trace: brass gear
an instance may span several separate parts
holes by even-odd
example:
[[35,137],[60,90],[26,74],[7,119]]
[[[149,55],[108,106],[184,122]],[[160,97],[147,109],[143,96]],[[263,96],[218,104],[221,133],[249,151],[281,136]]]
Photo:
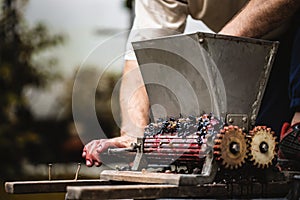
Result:
[[248,153],[248,145],[245,134],[244,134],[242,130],[236,126],[231,126],[227,127],[223,127],[225,128],[220,131],[220,133],[215,141],[214,152],[215,157],[216,155],[216,159],[222,161],[222,165],[224,165],[226,169],[227,168],[233,169],[236,168],[241,167],[243,163],[245,163]]
[[250,161],[252,161],[255,166],[259,168],[265,168],[269,167],[272,163],[272,162],[275,157],[276,153],[276,138],[273,131],[271,131],[271,129],[264,126],[257,126],[251,131],[250,132],[251,137],[252,135],[250,142]]

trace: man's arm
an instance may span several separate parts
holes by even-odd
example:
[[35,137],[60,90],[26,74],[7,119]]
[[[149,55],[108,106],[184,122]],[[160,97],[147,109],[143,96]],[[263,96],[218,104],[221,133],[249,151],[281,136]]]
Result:
[[300,0],[250,0],[248,4],[244,8],[241,12],[234,17],[219,33],[221,34],[248,37],[259,38],[263,36],[276,28],[295,13],[299,7],[300,3]]
[[125,60],[125,66],[123,70],[122,82],[120,90],[120,103],[122,116],[121,136],[134,137],[134,138],[143,136],[144,127],[147,125],[149,117],[148,115],[149,111],[149,102],[145,87],[138,64],[136,60]]
[[[148,122],[149,103],[148,98],[138,65],[136,60],[126,60],[123,72],[120,96],[120,100],[122,116],[121,136],[116,138],[95,140],[85,145],[82,156],[86,159],[86,165],[91,166],[95,165],[97,166],[101,165],[100,154],[109,147],[129,147],[132,142],[136,142],[136,137],[143,136],[144,128]],[[136,18],[128,42],[153,38],[163,36],[176,34],[183,31],[186,23],[187,11],[187,5],[178,1],[156,0],[138,0],[135,4]]]
[[138,65],[136,60],[127,60],[124,67],[120,93],[120,100],[122,115],[122,119],[121,136],[116,138],[108,139],[104,139],[94,140],[87,144],[84,148],[82,156],[86,159],[86,165],[90,167],[94,165],[99,166],[101,165],[101,161],[99,155],[109,147],[116,147],[121,148],[126,147],[130,147],[131,143],[136,142],[136,138],[143,135],[143,131],[148,122],[149,103],[148,98]]

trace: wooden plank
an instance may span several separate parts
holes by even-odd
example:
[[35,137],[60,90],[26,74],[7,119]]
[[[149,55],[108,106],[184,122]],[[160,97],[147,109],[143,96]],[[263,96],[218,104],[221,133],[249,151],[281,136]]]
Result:
[[171,174],[164,173],[150,172],[145,170],[141,172],[142,171],[125,171],[107,170],[103,170],[100,175],[100,179],[110,181],[121,181],[137,183],[142,183],[161,184],[182,185],[202,185],[206,183],[211,183],[214,177],[204,176],[203,176],[199,174]]
[[252,183],[247,185],[243,184],[231,184],[227,185],[223,184],[208,184],[201,186],[181,186],[160,184],[156,185],[122,185],[100,186],[87,186],[77,187],[71,186],[67,187],[66,200],[85,200],[108,199],[126,199],[131,198],[135,199],[168,198],[225,198],[229,199],[233,198],[237,199],[240,198],[244,199],[247,198],[280,198],[285,197],[288,192],[289,187],[287,182],[273,182],[268,184]]
[[88,180],[61,180],[41,181],[27,181],[7,182],[5,184],[5,189],[7,193],[14,194],[20,194],[39,193],[49,193],[66,192],[67,185],[68,186],[80,186],[97,185],[110,184],[110,182],[97,179],[92,179]]
[[173,191],[178,187],[174,185],[122,185],[114,186],[116,185],[112,186],[94,186],[72,187],[67,187],[67,191],[66,198],[67,200],[90,199],[88,200],[109,199],[122,199],[139,197],[144,196],[148,198],[155,198],[161,194],[162,192]]
[[164,184],[179,185],[180,179],[180,175],[178,174],[155,173],[151,172],[143,171],[142,172],[138,171],[123,171],[109,170],[105,170],[100,174],[100,178],[101,180],[112,181],[122,181],[140,183],[147,183]]

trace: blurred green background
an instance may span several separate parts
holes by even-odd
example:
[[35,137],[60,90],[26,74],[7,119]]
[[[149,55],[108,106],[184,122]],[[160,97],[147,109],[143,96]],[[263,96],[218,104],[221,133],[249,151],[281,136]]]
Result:
[[[73,179],[76,169],[76,163],[84,161],[81,156],[83,145],[78,135],[73,121],[72,110],[72,91],[77,69],[88,54],[98,43],[121,31],[127,30],[131,26],[132,20],[132,0],[107,2],[103,0],[71,1],[45,0],[0,0],[1,7],[0,14],[0,159],[0,200],[7,199],[64,199],[64,194],[24,195],[7,195],[4,191],[4,182],[18,180],[47,180],[47,163],[53,163],[53,179]],[[109,138],[118,135],[119,129],[113,117],[111,110],[111,95],[121,74],[122,61],[114,63],[105,73],[99,82],[95,97],[97,117],[101,126]],[[88,82],[89,78],[101,67],[101,56],[98,60],[88,63],[81,77],[83,82]],[[80,178],[99,178],[97,168],[88,169],[83,166]],[[124,48],[126,38],[121,38],[121,42],[113,48]]]

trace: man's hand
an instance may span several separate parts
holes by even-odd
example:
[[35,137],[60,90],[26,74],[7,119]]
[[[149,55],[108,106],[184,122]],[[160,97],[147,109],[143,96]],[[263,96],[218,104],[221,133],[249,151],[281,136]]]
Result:
[[92,167],[93,165],[97,166],[97,167],[101,165],[102,163],[100,159],[100,155],[101,153],[106,151],[107,149],[111,147],[116,148],[123,148],[130,147],[131,143],[132,143],[136,142],[136,138],[127,136],[120,136],[122,137],[118,137],[110,139],[106,139],[94,140],[90,142],[86,145],[85,146],[83,150],[82,157],[86,160],[86,164],[88,167]]

